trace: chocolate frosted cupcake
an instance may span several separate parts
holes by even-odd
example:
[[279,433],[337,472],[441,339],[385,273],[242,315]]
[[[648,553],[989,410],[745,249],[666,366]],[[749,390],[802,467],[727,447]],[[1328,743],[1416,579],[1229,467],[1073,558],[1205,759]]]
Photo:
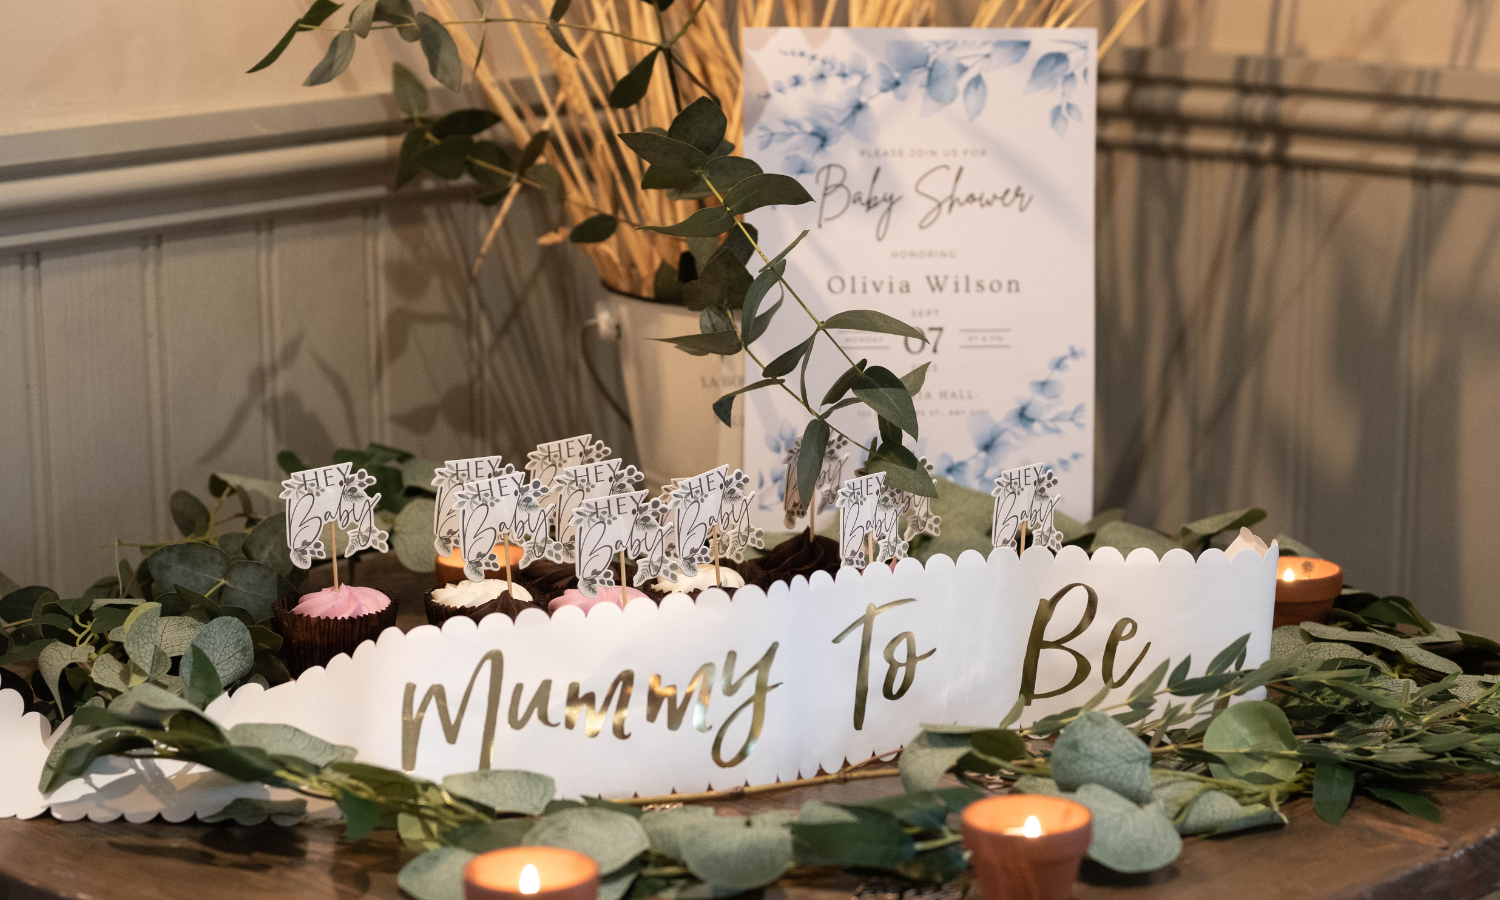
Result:
[[395,626],[398,608],[384,593],[371,588],[343,585],[310,593],[294,601],[290,598],[280,598],[272,608],[284,641],[281,654],[294,678],[310,667],[324,665],[340,653],[352,654],[363,641],[375,639],[384,629]]
[[534,603],[530,592],[522,583],[513,580],[508,592],[505,581],[487,580],[481,582],[461,581],[434,590],[423,600],[428,623],[439,626],[453,616],[467,616],[476,622],[493,613],[502,613],[514,619],[526,608],[546,609],[545,605]]
[[819,535],[809,542],[806,533],[798,533],[775,547],[767,555],[741,563],[738,570],[747,583],[766,589],[779,580],[790,582],[797,574],[809,578],[817,571],[824,571],[834,576],[842,565],[838,542],[831,538]]
[[559,563],[544,559],[533,562],[520,572],[526,581],[534,601],[545,603],[561,595],[566,591],[577,587],[578,581],[574,564],[570,563]]

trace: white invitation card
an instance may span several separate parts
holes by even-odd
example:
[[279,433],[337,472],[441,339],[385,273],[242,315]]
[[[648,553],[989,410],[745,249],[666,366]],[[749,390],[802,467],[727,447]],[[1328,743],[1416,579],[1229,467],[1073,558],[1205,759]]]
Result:
[[[906,444],[932,464],[934,474],[989,493],[1001,472],[1026,464],[1050,465],[1058,475],[1062,511],[1084,520],[1093,515],[1095,36],[1094,29],[947,29],[749,28],[744,31],[745,153],[768,171],[798,177],[815,203],[762,209],[749,216],[768,255],[777,253],[806,229],[808,235],[788,257],[786,279],[820,319],[845,309],[875,309],[923,329],[929,341],[863,332],[834,332],[852,357],[905,374],[923,363],[932,363],[916,403],[920,436]],[[758,527],[781,530],[786,451],[811,418],[793,399],[777,389],[747,394],[745,468],[756,496],[752,514]],[[806,339],[813,325],[790,298],[755,349],[766,362]],[[815,403],[850,363],[822,338],[806,370],[808,398]],[[878,432],[873,412],[856,405],[833,414],[832,424],[867,443]],[[747,381],[760,380],[760,369],[747,357]],[[781,296],[774,287],[765,306]]]

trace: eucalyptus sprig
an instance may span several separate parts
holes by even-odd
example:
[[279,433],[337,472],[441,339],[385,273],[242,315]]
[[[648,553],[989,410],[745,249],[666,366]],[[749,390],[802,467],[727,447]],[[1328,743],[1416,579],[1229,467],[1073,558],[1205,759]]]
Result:
[[[689,239],[713,240],[733,230],[733,238],[717,245],[684,299],[690,309],[700,310],[700,334],[664,338],[689,354],[733,355],[743,350],[760,369],[763,378],[727,394],[714,403],[715,414],[728,426],[735,396],[765,388],[780,388],[812,416],[803,434],[797,480],[802,497],[812,495],[826,443],[835,432],[857,445],[865,445],[829,422],[833,412],[862,403],[877,416],[879,435],[868,444],[866,472],[886,471],[888,486],[934,498],[937,490],[927,469],[903,443],[903,434],[918,438],[918,422],[913,399],[925,380],[927,363],[902,376],[852,357],[831,332],[849,330],[890,334],[926,342],[924,332],[889,315],[871,310],[844,310],[821,320],[785,277],[786,259],[806,232],[772,257],[758,244],[757,235],[740,217],[767,206],[812,203],[806,189],[791,176],[765,172],[751,159],[730,155],[732,148],[724,138],[727,120],[719,104],[702,97],[680,112],[666,132],[646,131],[619,134],[621,142],[650,165],[640,184],[644,190],[686,190],[700,184],[720,205],[704,207],[676,224],[642,226],[652,232]],[[767,330],[789,294],[814,325],[810,336],[775,358],[765,362],[752,346]],[[815,403],[807,385],[807,367],[820,336],[827,338],[849,365]],[[744,247],[764,263],[752,280],[738,249]],[[774,286],[782,289],[782,297],[765,312],[760,308]],[[787,380],[793,371],[799,371],[796,389]],[[741,313],[737,328],[732,313]]]

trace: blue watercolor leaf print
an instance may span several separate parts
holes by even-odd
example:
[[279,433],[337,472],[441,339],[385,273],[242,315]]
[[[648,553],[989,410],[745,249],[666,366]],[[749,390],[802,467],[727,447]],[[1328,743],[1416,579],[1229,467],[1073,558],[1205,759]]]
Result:
[[995,42],[993,47],[979,65],[985,71],[1017,64],[1023,59],[1029,51],[1031,43],[1029,40],[1004,40]]
[[1082,115],[1080,107],[1068,101],[1064,106],[1068,117],[1076,121],[1082,121]]
[[987,87],[982,74],[977,74],[965,84],[963,95],[963,101],[968,118],[972,121],[982,112],[985,106],[987,97]]
[[1060,104],[1052,108],[1050,116],[1050,123],[1052,128],[1057,132],[1060,137],[1066,135],[1068,120],[1062,105]]
[[1041,56],[1034,66],[1025,88],[1025,92],[1050,91],[1058,88],[1063,77],[1069,70],[1068,58],[1066,53],[1054,51]]
[[887,51],[890,68],[897,74],[905,74],[914,70],[926,67],[929,63],[930,55],[929,49],[919,42],[902,40],[890,42],[887,46]]
[[958,95],[958,81],[966,68],[950,56],[945,54],[934,61],[929,69],[922,111],[923,116],[931,115],[954,101]]

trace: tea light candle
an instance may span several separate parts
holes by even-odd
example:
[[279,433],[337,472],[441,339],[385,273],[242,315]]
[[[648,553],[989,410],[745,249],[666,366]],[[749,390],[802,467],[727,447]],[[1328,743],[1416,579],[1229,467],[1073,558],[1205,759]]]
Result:
[[[436,559],[437,580],[442,584],[456,583],[465,577],[463,573],[464,561],[460,550],[456,548],[447,555]],[[504,567],[508,554],[513,576],[524,553],[523,547],[513,542],[507,545],[503,543],[494,545],[494,551],[501,566],[499,570],[485,572],[487,578],[504,578]]]
[[1278,561],[1278,578],[1276,588],[1273,627],[1299,624],[1304,621],[1326,623],[1334,603],[1342,591],[1342,568],[1337,564],[1323,559],[1293,556],[1281,556]]
[[1068,900],[1092,836],[1091,814],[1085,806],[1062,798],[1043,795],[1015,794],[988,798],[968,805],[962,813],[962,830],[965,846],[972,852],[975,871],[984,900]]
[[483,853],[470,861],[463,870],[465,900],[596,900],[599,884],[599,868],[593,859],[583,854],[560,848],[537,846],[521,846]]

